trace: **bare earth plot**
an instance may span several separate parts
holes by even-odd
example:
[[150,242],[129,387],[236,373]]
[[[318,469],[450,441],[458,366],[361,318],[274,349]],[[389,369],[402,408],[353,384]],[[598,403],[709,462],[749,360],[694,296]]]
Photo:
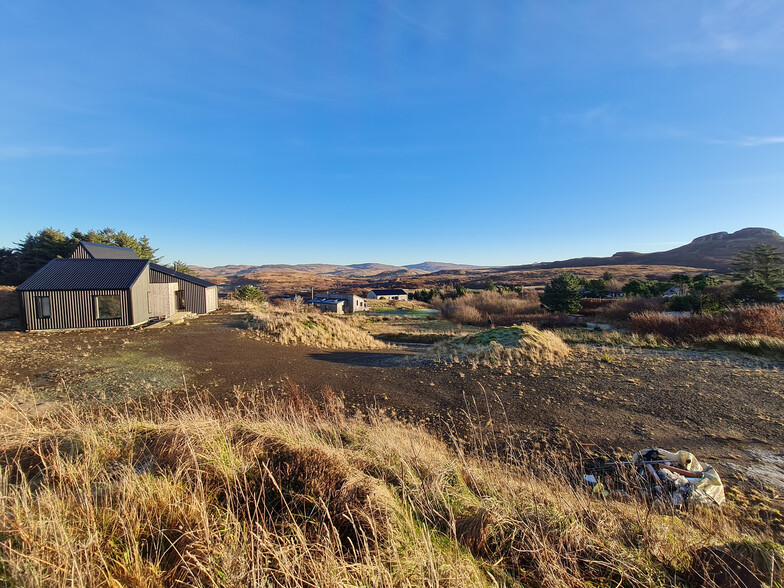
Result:
[[[779,364],[733,355],[683,351],[617,350],[575,345],[573,354],[562,366],[536,366],[507,373],[491,369],[423,362],[421,349],[393,348],[379,352],[334,351],[269,344],[244,335],[241,316],[220,312],[184,324],[156,330],[114,330],[24,334],[0,331],[0,390],[10,399],[5,405],[27,408],[37,403],[68,399],[121,400],[128,397],[149,398],[152,403],[163,390],[202,390],[218,398],[232,399],[234,387],[278,387],[288,379],[310,393],[328,386],[344,394],[348,406],[381,408],[404,419],[425,422],[437,429],[449,421],[463,427],[465,409],[495,423],[495,432],[506,439],[540,446],[570,437],[605,450],[619,448],[626,452],[645,447],[687,448],[706,459],[723,464],[726,473],[744,463],[743,471],[763,455],[779,458],[784,451],[784,375]],[[766,476],[762,467],[760,479],[775,486],[776,476]]]

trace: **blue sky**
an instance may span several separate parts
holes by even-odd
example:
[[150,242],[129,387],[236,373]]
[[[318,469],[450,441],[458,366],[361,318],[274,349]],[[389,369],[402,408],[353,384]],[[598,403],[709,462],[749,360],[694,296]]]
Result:
[[148,237],[168,261],[179,258],[198,265],[322,262],[406,264],[429,260],[496,265],[672,248],[704,233],[754,226],[784,229],[784,1],[630,1],[318,1],[49,2],[0,0],[0,247],[49,225],[66,230],[112,227]]

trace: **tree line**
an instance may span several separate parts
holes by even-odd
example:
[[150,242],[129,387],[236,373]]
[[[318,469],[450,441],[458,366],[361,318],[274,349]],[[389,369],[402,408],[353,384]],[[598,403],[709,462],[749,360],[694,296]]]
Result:
[[[19,285],[54,258],[69,258],[81,241],[132,249],[140,258],[160,263],[161,257],[156,255],[158,250],[152,247],[147,236],[137,237],[124,231],[111,228],[96,230],[82,231],[75,229],[69,234],[57,229],[49,227],[30,234],[10,248],[6,247],[0,248],[0,285]],[[167,266],[185,273],[193,273],[183,261],[178,260]]]

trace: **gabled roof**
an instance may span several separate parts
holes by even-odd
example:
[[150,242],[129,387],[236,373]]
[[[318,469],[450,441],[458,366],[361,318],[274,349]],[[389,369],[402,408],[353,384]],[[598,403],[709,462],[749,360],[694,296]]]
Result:
[[148,261],[139,259],[64,259],[58,258],[52,260],[30,277],[17,288],[18,291],[58,291],[81,290],[125,290],[130,288],[147,268]]
[[154,263],[150,263],[150,268],[161,273],[204,287],[215,287],[216,284],[200,278],[174,270],[168,267]]
[[407,294],[404,290],[400,289],[374,289],[370,291],[373,292],[377,295],[405,295]]
[[139,259],[139,256],[132,249],[114,246],[81,241],[80,244],[93,259]]

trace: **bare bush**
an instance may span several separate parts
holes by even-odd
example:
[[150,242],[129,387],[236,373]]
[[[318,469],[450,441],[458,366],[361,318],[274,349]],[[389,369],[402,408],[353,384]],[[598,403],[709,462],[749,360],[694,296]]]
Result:
[[454,299],[433,299],[433,305],[441,310],[443,318],[461,324],[480,326],[492,325],[505,326],[516,324],[524,321],[526,316],[542,312],[538,297],[533,294],[520,294],[513,292],[482,291],[477,293],[469,293]]
[[596,314],[596,319],[601,321],[612,322],[625,322],[629,320],[631,314],[646,312],[663,312],[666,308],[663,298],[626,297],[612,300],[611,303],[601,308]]
[[687,342],[716,335],[759,335],[778,338],[784,338],[784,306],[780,305],[742,307],[719,315],[678,315],[660,312],[646,311],[630,315],[630,323],[633,330],[641,334],[656,334],[673,341]]

